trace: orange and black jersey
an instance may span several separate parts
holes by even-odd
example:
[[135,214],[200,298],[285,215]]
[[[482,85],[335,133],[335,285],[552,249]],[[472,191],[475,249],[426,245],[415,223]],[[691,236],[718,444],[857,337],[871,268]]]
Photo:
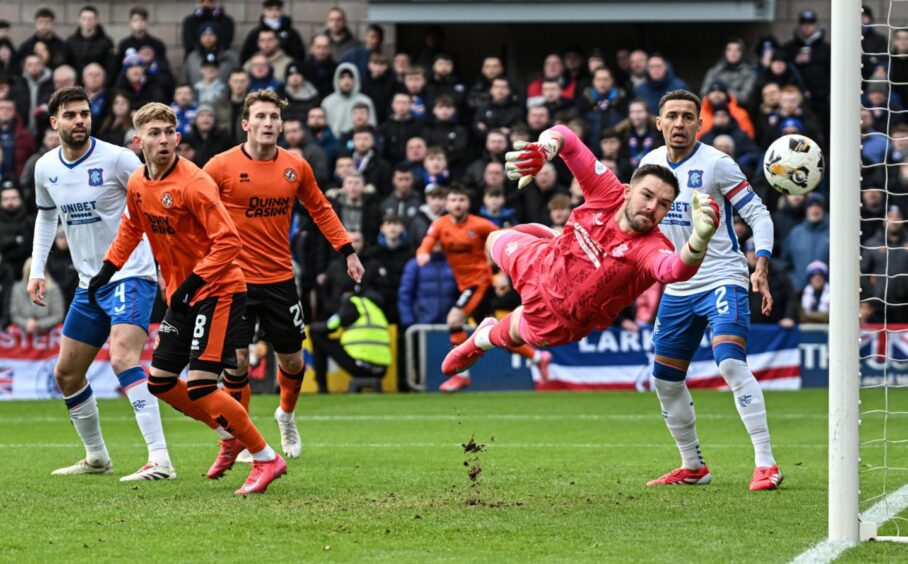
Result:
[[127,213],[123,217],[117,234],[104,258],[118,268],[123,266],[141,239],[143,233],[147,235],[155,258],[165,279],[167,303],[177,287],[193,272],[205,280],[206,284],[194,295],[193,304],[211,296],[224,296],[246,291],[244,275],[235,260],[240,251],[242,243],[233,222],[218,195],[217,187],[211,178],[190,161],[178,156],[171,168],[159,180],[149,179],[146,165],[135,170],[127,183]]
[[278,147],[275,159],[265,161],[253,159],[241,144],[210,159],[203,169],[217,182],[221,199],[237,227],[243,244],[238,261],[249,283],[267,284],[285,281],[293,278],[289,239],[290,226],[295,199],[299,198],[317,225],[333,247],[347,255],[353,253],[352,242],[330,203],[318,187],[310,165],[300,156]]
[[431,253],[436,241],[440,241],[452,270],[460,291],[473,286],[488,285],[492,283],[492,270],[485,251],[485,243],[488,235],[499,228],[491,222],[477,215],[468,214],[463,222],[457,223],[449,213],[435,220],[430,227],[419,248],[417,253]]

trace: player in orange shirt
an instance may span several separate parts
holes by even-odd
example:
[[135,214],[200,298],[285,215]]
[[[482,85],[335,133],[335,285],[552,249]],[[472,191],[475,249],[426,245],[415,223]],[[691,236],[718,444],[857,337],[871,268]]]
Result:
[[289,234],[294,202],[298,197],[332,246],[346,256],[348,274],[357,282],[361,281],[363,267],[342,224],[317,184],[310,166],[303,158],[276,146],[282,127],[281,111],[288,103],[271,90],[258,90],[247,95],[244,104],[242,126],[248,135],[245,143],[215,156],[203,168],[218,183],[221,199],[237,226],[243,246],[237,259],[247,281],[247,299],[242,342],[237,350],[237,368],[224,373],[224,387],[248,409],[250,394],[248,380],[249,350],[247,344],[254,340],[258,320],[259,336],[273,345],[279,364],[280,404],[274,413],[280,429],[283,452],[289,458],[298,458],[301,451],[301,442],[294,417],[305,368],[301,352],[306,333],[290,255]]
[[[429,262],[436,241],[440,241],[452,270],[461,294],[456,303],[449,312],[447,319],[451,345],[455,347],[466,341],[465,323],[469,317],[479,320],[495,314],[492,302],[495,295],[492,270],[485,249],[485,243],[488,235],[499,228],[490,221],[468,212],[470,205],[469,192],[463,186],[453,185],[447,189],[446,204],[447,214],[440,217],[432,223],[416,253],[416,260],[420,267]],[[524,344],[511,350],[531,360],[540,370],[544,376],[552,353],[540,352]],[[440,385],[440,392],[456,392],[470,385],[469,371],[454,375]]]
[[[211,178],[190,161],[176,155],[180,137],[176,130],[176,114],[168,106],[154,102],[142,107],[133,118],[138,134],[135,140],[144,153],[146,165],[136,170],[128,181],[127,208],[117,234],[106,254],[100,271],[89,283],[89,299],[123,266],[145,234],[165,281],[168,309],[160,326],[154,350],[148,385],[150,391],[180,411],[216,429],[230,449],[238,451],[244,446],[251,452],[255,462],[248,478],[236,494],[263,493],[270,482],[286,473],[286,463],[265,441],[240,403],[217,387],[218,377],[223,368],[236,366],[235,356],[246,298],[246,286],[242,271],[234,262],[242,245],[235,226],[218,195],[217,187]],[[179,373],[189,364],[188,384],[179,379]],[[219,478],[223,473],[214,475],[209,471],[209,478]]]

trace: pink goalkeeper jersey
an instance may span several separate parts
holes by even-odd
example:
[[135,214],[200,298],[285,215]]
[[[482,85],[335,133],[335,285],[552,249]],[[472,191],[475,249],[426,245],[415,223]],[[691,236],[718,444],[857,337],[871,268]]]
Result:
[[616,216],[624,202],[624,186],[568,128],[559,125],[551,129],[564,136],[564,144],[559,154],[581,186],[586,202],[573,210],[562,234],[555,238],[542,253],[539,287],[552,313],[574,332],[582,333],[609,326],[617,315],[656,281],[667,283],[689,278],[696,272],[695,268],[683,266],[674,251],[674,246],[657,228],[645,234],[627,234],[620,229]]

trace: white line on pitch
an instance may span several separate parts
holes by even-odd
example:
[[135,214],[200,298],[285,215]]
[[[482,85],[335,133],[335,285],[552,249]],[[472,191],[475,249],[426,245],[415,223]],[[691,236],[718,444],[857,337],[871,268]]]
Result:
[[[486,448],[493,449],[503,448],[522,449],[602,449],[661,448],[676,448],[675,444],[603,443],[517,443],[497,442],[487,444]],[[358,448],[379,449],[389,449],[396,448],[403,449],[422,448],[445,449],[459,449],[463,446],[459,443],[437,443],[421,442],[399,443],[340,443],[323,442],[319,443],[303,443],[303,448],[331,449],[335,448],[354,449]],[[0,443],[0,449],[9,448],[81,448],[77,443]],[[171,443],[168,448],[203,448],[216,446],[216,440],[206,443]],[[752,449],[751,445],[743,442],[739,444],[710,444],[709,449]],[[785,448],[802,449],[817,449],[826,448],[826,444],[789,444]],[[143,443],[125,444],[113,443],[119,446],[139,448],[147,446]]]

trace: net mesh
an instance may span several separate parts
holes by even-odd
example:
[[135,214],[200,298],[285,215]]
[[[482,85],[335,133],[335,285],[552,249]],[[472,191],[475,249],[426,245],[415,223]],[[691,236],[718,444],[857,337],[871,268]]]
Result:
[[860,509],[862,521],[880,524],[878,535],[908,537],[908,419],[908,226],[903,215],[908,212],[908,57],[908,0],[888,0],[872,24],[865,25],[862,52],[863,93],[862,97],[861,274],[861,479]]

